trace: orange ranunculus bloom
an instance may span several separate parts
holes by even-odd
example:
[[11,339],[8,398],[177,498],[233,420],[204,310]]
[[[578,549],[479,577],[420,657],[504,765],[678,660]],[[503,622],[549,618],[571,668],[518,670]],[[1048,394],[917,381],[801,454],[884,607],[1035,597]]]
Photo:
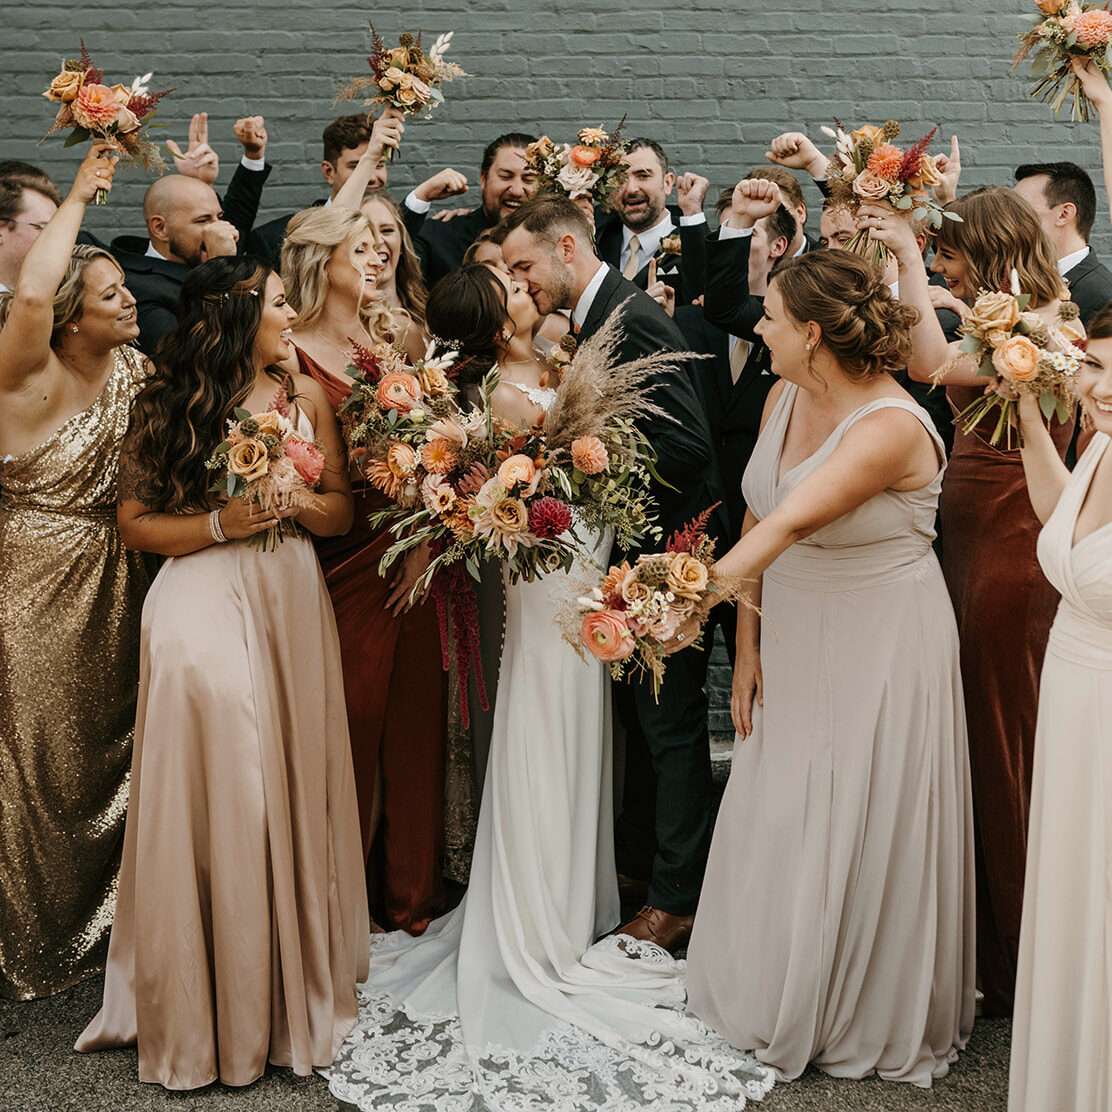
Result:
[[392,372],[383,376],[377,386],[376,395],[378,403],[386,409],[392,409],[405,413],[412,409],[417,403],[420,397],[420,384],[415,376],[402,372]]
[[600,156],[599,150],[587,146],[579,145],[571,147],[570,156],[570,160],[576,165],[584,168],[588,168],[594,165],[598,160]]
[[608,610],[591,611],[584,615],[581,626],[581,640],[596,658],[607,663],[619,662],[628,658],[634,652],[636,645],[623,615],[619,612]]

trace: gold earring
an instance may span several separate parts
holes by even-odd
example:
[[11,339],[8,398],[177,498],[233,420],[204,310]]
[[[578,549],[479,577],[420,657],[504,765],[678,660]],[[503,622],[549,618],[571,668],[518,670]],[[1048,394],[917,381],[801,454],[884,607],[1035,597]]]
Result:
[[1082,402],[1081,409],[1081,424],[1082,430],[1087,432],[1092,431],[1095,427],[1095,421],[1089,406]]

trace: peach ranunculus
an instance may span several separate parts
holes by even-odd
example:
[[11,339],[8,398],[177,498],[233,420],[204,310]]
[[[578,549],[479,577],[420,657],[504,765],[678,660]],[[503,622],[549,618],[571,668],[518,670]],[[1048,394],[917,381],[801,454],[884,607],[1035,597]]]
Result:
[[533,460],[523,454],[515,454],[503,461],[498,470],[498,479],[502,486],[509,490],[516,484],[529,485],[535,476],[536,468]]
[[71,106],[77,124],[91,131],[102,131],[116,120],[121,107],[112,89],[102,84],[85,84],[79,91]]
[[854,194],[864,201],[882,201],[887,199],[890,186],[889,182],[870,170],[866,169],[856,176],[851,187]]
[[85,71],[73,70],[63,70],[52,81],[50,86],[43,96],[52,101],[69,104],[76,98],[84,82],[85,76]]
[[709,578],[708,568],[702,561],[686,553],[678,553],[673,556],[667,574],[666,585],[669,590],[679,597],[697,601],[706,589]]
[[571,148],[569,156],[571,161],[578,166],[588,168],[594,165],[600,159],[600,152],[598,149],[581,145],[576,145]]
[[581,640],[594,657],[605,663],[616,663],[628,659],[636,649],[636,643],[622,614],[611,610],[589,611],[583,618],[580,631]]
[[386,455],[386,464],[391,474],[400,479],[408,478],[413,475],[417,464],[417,455],[413,448],[403,442],[395,441],[389,445]]
[[231,448],[228,453],[228,469],[230,473],[249,482],[262,478],[268,473],[270,466],[269,454],[265,445],[259,439],[251,438],[242,441]]
[[1040,350],[1026,336],[1014,335],[994,351],[992,358],[993,367],[1002,378],[1011,383],[1025,383],[1037,378]]
[[284,446],[284,454],[293,464],[298,474],[308,487],[314,488],[319,482],[325,468],[326,458],[323,452],[315,443],[296,437],[291,437]]
[[980,294],[974,303],[966,322],[969,329],[984,334],[998,330],[1010,333],[1014,329],[1020,318],[1020,310],[1015,298],[1012,294],[999,291],[991,291]]
[[571,453],[573,465],[584,474],[590,476],[602,473],[609,467],[609,458],[607,449],[600,439],[594,436],[576,438],[571,444]]
[[379,381],[376,392],[376,400],[385,409],[407,413],[416,405],[420,398],[420,387],[417,378],[410,374],[402,372],[392,372],[387,374]]

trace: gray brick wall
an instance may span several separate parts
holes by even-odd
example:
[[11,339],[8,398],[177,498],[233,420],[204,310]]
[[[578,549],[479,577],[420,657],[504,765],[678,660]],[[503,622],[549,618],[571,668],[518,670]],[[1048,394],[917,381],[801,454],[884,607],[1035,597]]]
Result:
[[[428,170],[454,164],[475,182],[481,146],[499,131],[523,127],[566,137],[579,123],[610,125],[627,113],[630,133],[655,136],[668,148],[678,167],[700,170],[716,187],[733,183],[745,167],[762,159],[767,139],[790,126],[816,131],[836,115],[852,123],[898,115],[914,137],[933,124],[959,131],[967,186],[1009,182],[1013,165],[1029,160],[1071,158],[1100,174],[1096,126],[1055,121],[1047,106],[1026,99],[1026,80],[1008,73],[1015,40],[1034,4],[1029,0],[698,0],[675,4],[652,0],[630,5],[603,0],[430,0],[380,7],[325,0],[296,4],[235,0],[141,6],[90,0],[78,9],[47,1],[6,5],[2,43],[0,156],[38,160],[62,181],[69,180],[75,156],[57,141],[35,145],[50,121],[50,106],[37,95],[63,55],[75,53],[80,32],[110,76],[128,80],[141,69],[153,68],[157,79],[178,89],[159,116],[181,143],[189,114],[207,109],[226,182],[235,154],[230,122],[238,115],[261,113],[267,117],[275,171],[265,200],[265,214],[292,210],[320,195],[320,130],[335,113],[331,99],[341,80],[364,72],[369,15],[388,39],[402,29],[456,30],[453,57],[475,76],[449,89],[449,102],[433,121],[413,123],[392,183],[398,195]],[[89,226],[95,231],[140,230],[141,173],[127,169],[111,208],[93,214]],[[1112,254],[1102,193],[1096,248]]]

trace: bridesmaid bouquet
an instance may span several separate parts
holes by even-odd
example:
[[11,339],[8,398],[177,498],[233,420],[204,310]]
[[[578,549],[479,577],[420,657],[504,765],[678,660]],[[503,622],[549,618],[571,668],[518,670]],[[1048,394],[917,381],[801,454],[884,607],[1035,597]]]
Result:
[[[143,128],[150,125],[159,102],[173,90],[169,89],[150,93],[151,72],[136,78],[130,86],[104,84],[104,72],[95,66],[82,40],[80,58],[65,60],[61,71],[51,82],[43,96],[61,106],[46,136],[68,128],[72,129],[64,142],[67,147],[90,140],[113,142],[127,160],[153,170],[162,171],[163,163],[158,148],[144,136]],[[96,205],[106,204],[106,191],[97,191]]]
[[1008,449],[1012,449],[1012,433],[1017,427],[1018,394],[1035,394],[1047,422],[1054,416],[1063,424],[1069,419],[1074,401],[1074,382],[1083,360],[1085,334],[1076,304],[1066,299],[1059,303],[1057,323],[1049,326],[1035,313],[1028,310],[1030,296],[1019,292],[1018,274],[1013,269],[1011,293],[982,290],[960,329],[964,337],[959,355],[935,373],[939,381],[952,366],[975,364],[977,373],[993,380],[984,394],[955,417],[968,434],[993,410],[1001,411],[989,441],[994,447],[1006,436]]
[[[941,207],[929,191],[943,180],[935,157],[927,150],[937,131],[933,129],[906,150],[892,143],[900,135],[901,125],[896,120],[888,120],[882,126],[866,125],[847,133],[839,121],[835,130],[824,126],[821,130],[837,143],[828,173],[830,196],[854,213],[862,202],[887,202],[895,209],[927,222],[934,229],[940,228],[944,218],[960,222],[960,216]],[[861,229],[847,244],[845,248],[883,267],[887,265],[889,252],[884,244],[872,238],[867,229]]]
[[[325,457],[319,445],[300,436],[286,416],[273,410],[258,414],[237,408],[228,424],[228,434],[206,462],[206,468],[215,473],[212,490],[229,498],[242,497],[268,510],[309,509],[316,501],[313,494],[324,471]],[[249,543],[271,551],[284,540],[286,534],[297,534],[298,528],[292,520],[284,519],[276,526],[249,539]]]
[[[427,53],[423,48],[420,34],[401,34],[398,46],[390,49],[371,25],[372,52],[368,59],[371,74],[351,81],[338,95],[339,100],[351,99],[371,89],[375,93],[363,100],[364,106],[393,107],[407,115],[431,114],[445,100],[440,87],[447,82],[467,75],[460,66],[446,61],[444,57],[451,44],[453,32],[439,35]],[[388,160],[394,152],[387,150]]]
[[628,172],[625,161],[629,146],[621,137],[624,118],[612,134],[601,128],[584,128],[579,131],[576,144],[555,144],[546,134],[526,148],[526,168],[535,175],[542,191],[563,193],[573,200],[587,197],[596,207],[609,207],[611,195],[627,180]]
[[[666,646],[675,640],[678,630],[694,616],[704,619],[715,604],[737,595],[713,579],[715,541],[706,535],[706,525],[715,506],[711,507],[670,538],[663,553],[643,554],[632,567],[627,562],[611,567],[600,584],[578,599],[575,612],[561,616],[565,639],[582,655],[583,649],[609,666],[613,678],[621,679],[628,667],[652,677],[654,697],[658,698],[665,671]],[[701,632],[690,644],[697,645],[701,639]]]
[[1091,105],[1070,65],[1072,58],[1088,59],[1107,76],[1112,66],[1108,45],[1112,39],[1112,14],[1106,6],[1072,0],[1034,0],[1040,14],[1034,15],[1034,26],[1020,37],[1020,45],[1013,60],[1013,71],[1030,55],[1032,63],[1032,75],[1036,80],[1030,95],[1050,103],[1056,115],[1072,93],[1072,120],[1089,121]]

